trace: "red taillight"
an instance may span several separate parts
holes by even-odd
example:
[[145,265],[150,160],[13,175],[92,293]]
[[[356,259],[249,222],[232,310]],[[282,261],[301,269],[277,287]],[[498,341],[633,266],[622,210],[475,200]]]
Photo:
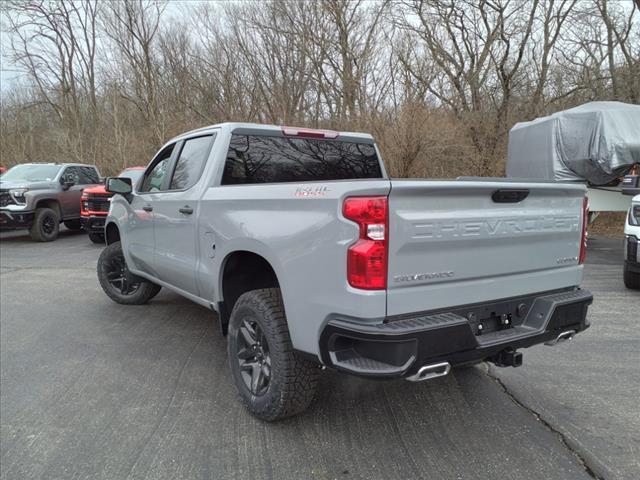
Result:
[[582,215],[582,233],[580,246],[579,259],[579,264],[583,264],[585,260],[586,256],[587,236],[587,226],[589,218],[589,212],[588,197],[585,196],[583,200]]
[[359,240],[348,249],[347,262],[347,276],[349,284],[356,288],[372,290],[386,288],[387,272],[387,234],[388,218],[387,197],[383,196],[373,197],[350,197],[345,200],[343,206],[343,214],[346,218],[355,222],[359,225]]
[[315,130],[292,127],[282,127],[282,131],[285,136],[292,136],[312,138],[329,139],[334,139],[338,137],[339,133],[334,131],[322,130]]

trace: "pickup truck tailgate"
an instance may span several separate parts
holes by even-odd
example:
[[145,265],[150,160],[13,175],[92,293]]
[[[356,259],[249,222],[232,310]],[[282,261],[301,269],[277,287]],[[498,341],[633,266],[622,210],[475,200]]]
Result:
[[387,315],[391,316],[469,304],[579,285],[583,266],[578,265],[582,228],[582,213],[585,190],[584,185],[535,182],[508,182],[475,180],[430,181],[393,180],[389,200],[389,234],[387,300]]

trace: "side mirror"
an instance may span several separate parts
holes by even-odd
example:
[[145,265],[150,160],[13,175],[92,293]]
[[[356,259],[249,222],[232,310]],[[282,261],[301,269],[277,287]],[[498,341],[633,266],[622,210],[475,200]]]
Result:
[[75,185],[75,179],[74,175],[70,173],[71,174],[66,174],[62,179],[62,186],[63,190],[67,190],[71,187]]
[[127,195],[132,192],[132,182],[130,178],[122,177],[107,177],[105,181],[105,187],[108,192],[116,194]]

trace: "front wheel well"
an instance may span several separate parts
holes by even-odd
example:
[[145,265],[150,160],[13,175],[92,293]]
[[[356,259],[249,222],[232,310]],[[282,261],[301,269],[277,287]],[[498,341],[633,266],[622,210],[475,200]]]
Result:
[[107,245],[111,245],[113,243],[120,241],[120,235],[118,227],[113,223],[109,223],[105,228],[105,240]]
[[260,255],[247,251],[237,251],[228,255],[223,263],[222,284],[221,282],[223,300],[219,305],[219,316],[222,333],[226,335],[230,315],[236,302],[240,296],[248,291],[267,288],[279,288],[279,283],[274,270],[269,262]]
[[35,209],[44,208],[49,208],[53,210],[57,215],[61,222],[62,220],[61,209],[59,204],[57,200],[51,199],[42,199],[37,201]]

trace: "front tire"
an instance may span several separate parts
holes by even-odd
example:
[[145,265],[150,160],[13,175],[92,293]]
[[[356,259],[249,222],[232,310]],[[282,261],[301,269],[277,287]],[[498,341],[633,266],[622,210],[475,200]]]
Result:
[[93,233],[93,232],[88,234],[90,240],[94,243],[99,244],[103,244],[105,243],[105,239],[103,234],[97,233]]
[[623,276],[624,281],[625,285],[628,289],[632,289],[636,290],[640,289],[640,273],[638,272],[631,271],[628,262],[625,261],[624,265]]
[[228,343],[228,357],[234,382],[242,403],[254,416],[267,421],[274,421],[301,413],[309,406],[316,393],[319,368],[314,362],[300,357],[294,351],[289,334],[280,291],[276,288],[247,291],[237,301],[230,316]]
[[48,242],[53,241],[58,237],[60,220],[58,214],[53,209],[47,208],[38,208],[35,213],[34,217],[34,221],[30,229],[30,235],[33,240],[39,242]]
[[126,305],[140,305],[146,303],[158,294],[162,287],[153,283],[134,276],[128,270],[120,242],[114,242],[106,247],[102,252],[98,260],[97,271],[99,282],[105,293],[115,302]]
[[80,220],[78,219],[74,219],[72,220],[68,220],[64,221],[64,224],[67,229],[74,231],[78,231],[82,229],[82,225]]

